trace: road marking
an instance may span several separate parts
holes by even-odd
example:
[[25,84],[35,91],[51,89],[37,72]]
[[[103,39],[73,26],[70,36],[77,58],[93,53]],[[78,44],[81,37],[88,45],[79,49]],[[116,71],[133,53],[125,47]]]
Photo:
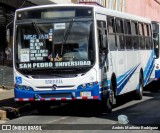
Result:
[[67,117],[63,117],[52,121],[49,121],[49,123],[52,123],[62,120],[66,119],[70,116],[65,116]]

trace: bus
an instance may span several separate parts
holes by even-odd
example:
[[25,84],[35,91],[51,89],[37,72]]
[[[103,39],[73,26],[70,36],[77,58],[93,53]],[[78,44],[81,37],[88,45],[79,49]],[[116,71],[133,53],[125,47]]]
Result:
[[155,72],[155,77],[154,77],[156,81],[160,79],[160,56],[159,58],[160,51],[159,46],[160,48],[160,23],[155,21],[152,21],[152,25],[153,39],[155,50],[155,70],[154,68]]
[[47,110],[51,104],[58,102],[62,103],[72,101],[93,101],[98,109],[108,112],[111,112],[114,104],[116,104],[116,98],[120,95],[133,92],[136,99],[142,99],[143,93],[143,87],[148,84],[148,82],[154,67],[154,51],[152,38],[151,23],[150,19],[137,16],[108,9],[101,7],[90,5],[74,5],[48,5],[32,7],[17,10],[15,14],[14,29],[14,59],[13,63],[14,69],[14,80],[15,86],[14,90],[15,96],[15,101],[22,104],[28,102],[32,105],[36,105],[37,111],[42,111]]

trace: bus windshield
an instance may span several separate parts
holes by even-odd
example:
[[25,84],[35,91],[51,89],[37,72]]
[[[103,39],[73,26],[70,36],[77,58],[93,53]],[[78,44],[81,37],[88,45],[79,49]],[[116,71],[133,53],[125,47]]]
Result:
[[93,21],[76,21],[73,20],[65,22],[49,23],[38,23],[34,22],[25,24],[17,24],[17,30],[15,52],[16,53],[15,58],[16,67],[20,69],[25,69],[48,68],[63,68],[84,67],[88,67],[94,64],[94,53],[92,35],[92,26]]

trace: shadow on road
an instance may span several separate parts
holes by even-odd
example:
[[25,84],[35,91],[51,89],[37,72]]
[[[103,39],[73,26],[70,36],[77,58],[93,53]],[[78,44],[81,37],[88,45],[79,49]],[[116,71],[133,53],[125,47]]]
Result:
[[[153,84],[149,84],[144,90],[144,96],[146,96],[150,98],[151,99],[141,101],[141,102],[133,104],[130,104],[130,102],[134,101],[134,94],[132,93],[126,94],[117,98],[117,104],[114,108],[112,113],[100,113],[99,107],[98,109],[95,104],[94,108],[93,105],[93,103],[85,101],[81,102],[80,101],[69,103],[71,104],[64,104],[61,106],[54,106],[45,114],[42,115],[51,116],[62,116],[81,117],[94,117],[102,119],[106,119],[110,120],[117,121],[117,117],[122,114],[127,115],[129,120],[130,124],[150,124],[148,123],[155,124],[160,123],[160,114],[159,116],[160,108],[160,98],[159,85],[158,87],[156,82],[156,84],[151,83]],[[32,113],[22,113],[21,116],[30,115],[41,115],[43,114],[39,114],[36,110],[33,109]],[[1,106],[4,106],[6,102],[7,101],[1,101]],[[12,104],[14,103],[13,99],[8,100],[11,102],[8,102]],[[155,84],[155,88],[153,91],[153,87]],[[99,103],[94,103],[97,104]],[[126,105],[127,103],[127,106],[124,105]],[[124,106],[122,107],[123,104]]]
[[152,81],[151,83],[147,85],[144,89],[146,91],[154,92],[158,92],[160,89],[160,81]]
[[[47,115],[54,115],[67,116],[65,115],[69,116],[73,116],[88,117],[95,117],[103,115],[102,116],[104,115],[99,113],[100,112],[95,112],[95,108],[96,110],[98,106],[96,105],[99,103],[96,103],[94,104],[87,101],[82,101],[84,102],[75,102],[68,104],[66,104],[62,106],[55,107],[48,112]],[[120,107],[121,106],[134,100],[135,100],[134,97],[134,93],[128,93],[130,94],[126,94],[122,96],[119,96],[117,99],[117,104],[114,108]],[[151,90],[153,91],[151,86],[153,85],[152,83],[152,85],[148,85],[145,89],[144,87],[145,92],[144,90],[144,96],[153,97],[153,99],[158,92],[158,89],[156,94],[154,93],[149,93],[146,91],[151,91]],[[125,108],[124,110],[120,111],[121,113],[125,112]],[[109,114],[109,116],[113,114],[113,115],[116,113],[112,112],[114,113]],[[38,115],[40,114],[36,113],[34,114]],[[136,112],[131,112],[134,113]],[[139,104],[141,104],[140,102]],[[155,93],[155,90],[154,91]]]
[[16,106],[15,101],[14,103],[14,98],[10,98],[8,99],[0,100],[0,107],[7,106],[12,107]]

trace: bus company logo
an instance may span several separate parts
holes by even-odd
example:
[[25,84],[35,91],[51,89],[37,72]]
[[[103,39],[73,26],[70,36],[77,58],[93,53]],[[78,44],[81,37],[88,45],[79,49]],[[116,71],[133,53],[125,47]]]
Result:
[[54,85],[53,83],[52,90],[56,90],[58,87],[55,83]]

